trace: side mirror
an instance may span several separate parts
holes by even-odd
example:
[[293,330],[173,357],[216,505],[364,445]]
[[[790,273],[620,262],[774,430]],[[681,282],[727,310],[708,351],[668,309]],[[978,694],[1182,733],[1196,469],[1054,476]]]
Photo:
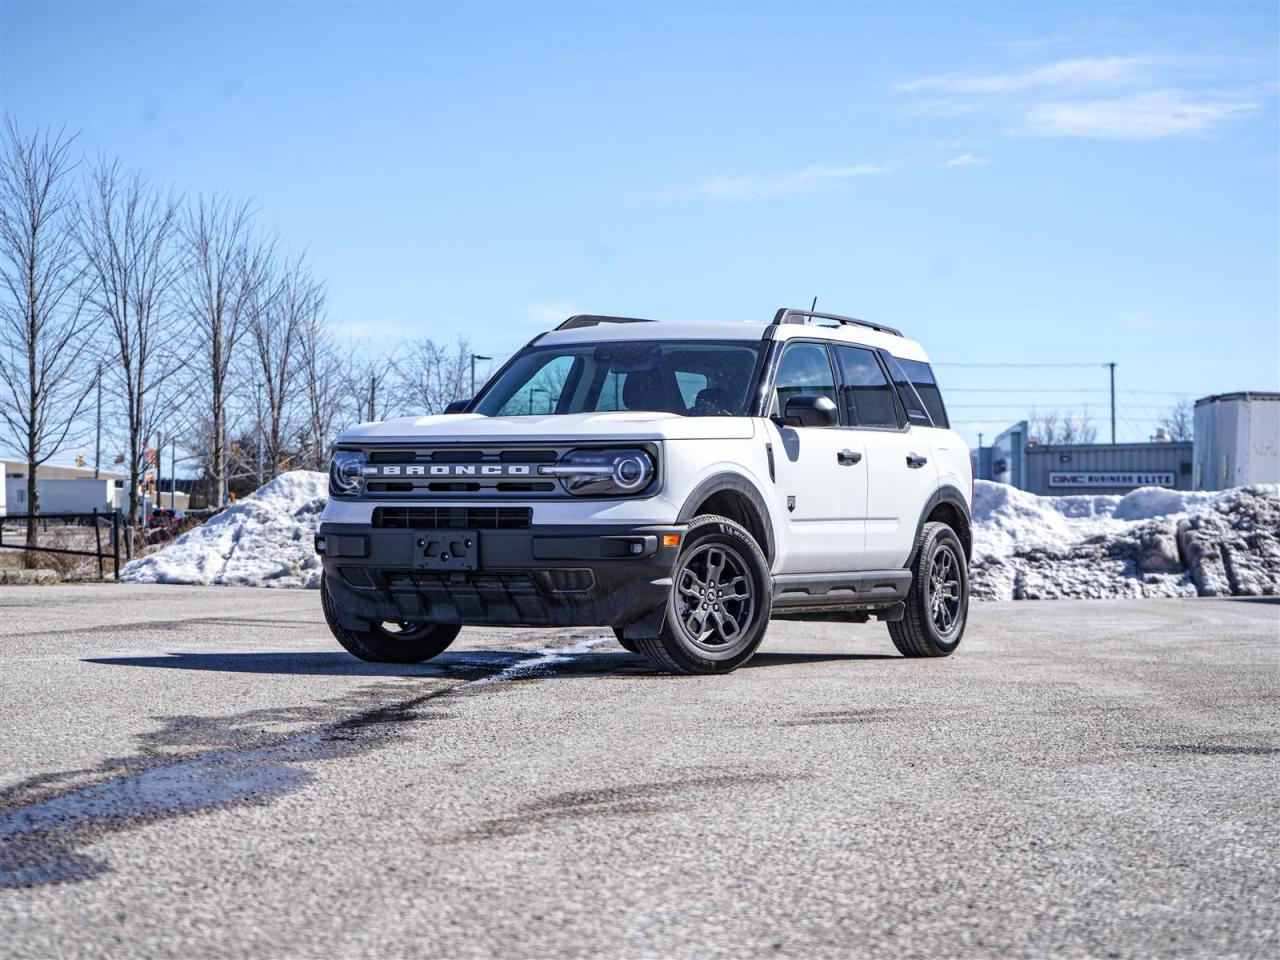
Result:
[[828,396],[803,394],[790,397],[786,402],[782,422],[788,425],[806,427],[828,427],[838,425],[837,406]]
[[444,409],[444,414],[455,414],[463,412],[470,401],[467,399],[461,399],[450,402]]

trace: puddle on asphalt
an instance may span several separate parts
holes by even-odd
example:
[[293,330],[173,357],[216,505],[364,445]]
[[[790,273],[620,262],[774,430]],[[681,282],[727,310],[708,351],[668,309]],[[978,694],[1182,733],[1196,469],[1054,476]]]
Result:
[[[407,738],[398,728],[410,722],[450,718],[450,713],[420,710],[428,701],[484,683],[545,676],[569,653],[587,649],[580,643],[568,648],[537,651],[468,652],[441,662],[431,675],[409,674],[410,683],[382,682],[339,699],[304,706],[260,709],[229,716],[175,716],[162,718],[159,729],[139,736],[140,750],[136,755],[108,760],[93,769],[41,775],[0,791],[0,889],[85,880],[110,870],[109,863],[82,853],[79,849],[108,834],[171,818],[240,805],[261,805],[308,785],[316,775],[300,764],[355,756]],[[406,698],[407,690],[421,690],[422,681],[438,681],[430,690]]]

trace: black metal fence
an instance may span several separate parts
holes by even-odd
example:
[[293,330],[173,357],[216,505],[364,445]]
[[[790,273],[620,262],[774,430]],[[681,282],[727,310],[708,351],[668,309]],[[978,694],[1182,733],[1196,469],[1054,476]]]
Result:
[[[118,510],[107,513],[96,510],[89,513],[3,514],[0,518],[0,549],[7,549],[95,557],[98,563],[99,578],[105,578],[105,565],[107,560],[111,560],[114,578],[118,580],[123,546],[131,554],[128,533],[122,513]],[[46,531],[50,522],[64,526],[79,525],[93,525],[96,550],[90,550],[32,545],[26,544],[26,529],[29,521],[35,520]],[[5,524],[12,522],[22,524],[18,534],[22,539],[21,543],[13,542],[11,530],[9,542],[5,542]],[[109,534],[110,550],[104,550],[103,535],[105,526]]]

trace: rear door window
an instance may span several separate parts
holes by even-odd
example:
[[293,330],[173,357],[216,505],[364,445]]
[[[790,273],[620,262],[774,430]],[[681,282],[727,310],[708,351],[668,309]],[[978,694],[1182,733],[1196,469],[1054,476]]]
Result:
[[896,428],[900,426],[899,411],[892,386],[885,375],[875,352],[870,349],[841,345],[833,345],[841,378],[841,402],[845,423],[853,426],[879,428]]

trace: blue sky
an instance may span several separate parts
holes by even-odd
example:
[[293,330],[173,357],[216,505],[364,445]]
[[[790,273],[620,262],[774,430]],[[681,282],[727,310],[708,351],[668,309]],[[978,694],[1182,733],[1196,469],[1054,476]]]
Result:
[[[937,363],[1119,363],[1121,439],[1144,439],[1173,394],[1280,388],[1280,221],[1276,3],[1025,4],[581,3],[285,4],[4,3],[0,10],[0,105],[24,125],[67,124],[89,152],[104,151],[183,191],[248,195],[289,246],[306,248],[328,285],[334,322],[365,350],[392,350],[405,336],[470,337],[479,352],[503,355],[569,312],[599,312],[673,319],[767,319],[779,305],[819,305],[898,326],[924,343]],[[971,442],[979,429],[989,438],[1030,407],[1087,409],[1100,425],[1106,418],[1105,368],[939,367],[953,415]]]

